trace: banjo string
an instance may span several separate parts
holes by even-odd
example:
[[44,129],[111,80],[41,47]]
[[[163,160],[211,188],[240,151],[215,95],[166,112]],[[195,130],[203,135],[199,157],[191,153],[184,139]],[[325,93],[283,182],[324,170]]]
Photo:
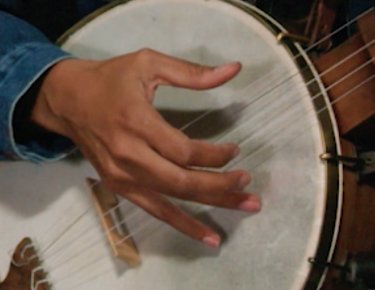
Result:
[[[81,275],[82,271],[83,271],[99,262],[109,255],[105,252],[95,257],[89,262],[82,265],[70,272],[59,277],[54,285],[57,285],[69,279],[74,275]],[[156,229],[155,225],[157,224],[155,220],[150,218],[146,218],[144,222],[134,231],[132,233],[125,236],[115,244],[116,246],[121,244],[125,242],[131,238],[143,232],[147,229]],[[57,265],[57,269],[66,263],[71,261],[77,258],[77,254],[76,256],[72,256],[69,260]],[[92,244],[87,248],[93,248],[94,246],[98,246],[98,242]],[[50,272],[56,272],[56,267],[50,267],[54,269]],[[73,287],[69,289],[74,289]]]
[[44,254],[59,240],[71,229],[82,220],[83,217],[87,215],[87,214],[90,210],[90,207],[87,207],[84,212],[71,222],[59,235],[40,252],[40,254]]
[[[375,8],[371,8],[349,21],[326,36],[320,39],[310,46],[301,52],[292,57],[292,60],[296,61],[299,57],[303,56],[303,53],[307,53],[309,52],[320,44],[329,39],[351,25],[356,22],[361,18],[374,11]],[[241,91],[245,92],[252,88],[256,83],[261,82],[261,83],[265,80],[269,81],[269,75],[275,70],[277,70],[277,67],[270,72],[263,75],[257,79],[253,81]],[[182,131],[184,131],[198,121],[202,119],[208,115],[214,112],[214,110],[208,110],[202,114],[186,124],[179,129]],[[281,85],[286,82],[291,78],[292,78],[296,75],[298,75],[308,69],[309,69],[309,65],[307,65],[281,81],[280,83],[273,86],[270,90],[273,91]],[[268,94],[267,90],[264,94]],[[241,93],[236,93],[241,95]]]
[[[271,155],[266,157],[265,159],[260,161],[253,166],[252,170],[256,168],[271,157],[277,152],[287,145],[292,142],[306,132],[305,127],[303,127],[296,131],[294,135],[295,139],[289,139],[275,150],[273,151]],[[346,97],[367,83],[375,79],[375,74],[372,75],[343,94],[338,98],[331,103],[331,105],[335,104]],[[119,244],[136,235],[143,231],[146,227],[150,226],[150,224],[154,226],[153,231],[157,227],[163,226],[165,224],[161,224],[156,220],[149,218],[147,225],[143,225],[141,230],[138,229],[130,235],[123,238],[123,240],[119,241]],[[81,271],[93,265],[101,260],[106,257],[106,254],[103,255],[98,257],[93,261],[93,264],[89,263],[84,266],[79,267]],[[56,284],[58,284],[65,280],[69,279],[74,275],[79,274],[75,271],[71,272],[71,273],[64,276],[63,280],[59,280]],[[328,106],[319,110],[316,114],[320,114],[329,108]],[[92,279],[98,278],[98,275],[94,275],[96,276],[91,277],[89,281],[94,280]],[[205,206],[195,206],[199,210]],[[79,282],[79,285],[85,284],[83,282]],[[75,287],[70,287],[70,289],[75,289]],[[106,274],[108,271],[105,272],[101,274]],[[251,157],[250,154],[247,158]]]
[[[93,226],[90,224],[83,230],[81,230],[70,240],[66,242],[59,247],[53,250],[53,252],[46,255],[43,255],[44,259],[50,259],[54,258],[56,259],[60,258],[57,255],[78,243],[83,237],[88,238],[96,233],[93,231],[96,230],[98,226]],[[107,233],[114,232],[121,226],[126,225],[126,223],[133,220],[143,212],[138,210],[133,210],[132,213],[125,218],[120,221],[116,223],[106,231],[100,231],[101,236]],[[79,253],[91,247],[90,246],[84,245],[76,252]],[[123,205],[127,202],[124,198],[121,202],[121,205]],[[93,247],[101,239],[97,239],[92,245]],[[63,235],[58,238],[61,239]],[[112,212],[112,209],[108,210]],[[59,263],[63,264],[64,262]]]
[[[64,228],[62,232],[61,232],[49,242],[45,241],[42,237],[43,244],[48,244],[38,251],[41,253],[39,254],[43,255],[47,253],[51,248],[73,228],[73,226],[77,225],[90,211],[93,208],[90,204],[84,211],[84,212],[71,222],[65,227]],[[102,214],[104,218],[105,217],[108,216],[113,211],[117,209],[123,207],[121,206],[125,204],[125,200],[121,200],[119,203]],[[80,232],[78,232],[77,236],[75,236],[69,244],[73,243],[75,240],[79,239],[82,235],[87,233],[94,229],[95,228],[90,228],[86,227],[85,229]],[[51,226],[46,232],[46,234],[54,228],[55,228],[60,220],[59,220]],[[95,186],[100,183],[100,181],[96,181],[89,187],[91,188]],[[132,213],[127,219],[131,219],[133,214],[135,214],[136,213]],[[60,249],[56,250],[56,252],[61,251],[61,247]],[[66,247],[65,246],[64,244],[62,248]]]
[[[356,51],[352,53],[327,69],[317,76],[322,77],[348,61],[359,53],[368,48],[375,43],[375,39],[374,39]],[[372,62],[368,61],[355,69],[341,79],[338,80],[325,89],[329,90],[331,89],[360,70]],[[246,122],[239,125],[225,135],[214,141],[219,143],[230,134],[237,131],[242,129],[242,127],[246,126],[247,122],[252,119],[249,118]],[[274,102],[274,100],[270,100],[264,105],[251,116],[254,118],[261,114],[263,110]],[[292,106],[296,105],[304,100],[299,99],[297,102],[293,103],[286,108],[280,108],[281,114],[288,110]],[[314,77],[306,83],[304,84],[308,87],[316,83],[316,78]],[[319,97],[321,96],[321,92],[311,97],[311,101],[315,101]],[[266,116],[268,119],[275,120],[275,115],[270,116]],[[262,128],[264,127],[264,123],[257,122],[257,125]],[[248,107],[247,103],[244,107]],[[239,141],[242,142],[243,140]]]
[[[361,70],[372,63],[374,59],[375,58],[372,58],[356,68],[337,81],[331,84],[330,86],[326,87],[327,92],[328,91],[335,87]],[[288,107],[282,111],[280,115],[291,109],[293,107],[297,105],[298,103],[304,101],[301,99],[298,101],[293,103]],[[278,116],[272,116],[270,117],[271,121],[271,125],[273,123],[278,123],[278,121],[277,117],[280,117]],[[244,140],[238,145],[240,146],[250,140],[251,142],[253,136],[251,135]],[[315,100],[323,94],[322,92],[316,94],[312,97],[312,101]],[[261,127],[263,128],[269,124],[263,124],[262,122]],[[284,124],[280,122],[285,127],[291,124],[288,123]],[[306,111],[301,113],[306,114]],[[331,104],[332,105],[333,101]]]
[[[371,62],[371,59],[365,63],[349,73],[341,79],[334,83],[330,86],[325,89],[330,90],[331,88],[336,86],[339,82],[341,82],[353,74],[360,70]],[[72,245],[82,237],[82,235],[87,234],[97,227],[88,227],[82,231],[71,240],[67,243],[70,247]],[[118,226],[123,224],[127,221],[130,221],[138,212],[135,210],[132,214],[112,227],[107,231],[111,232],[116,230]],[[45,258],[51,258],[60,252],[66,250],[66,246],[62,244],[62,246],[49,255],[46,255]],[[234,160],[223,168],[224,172],[228,168],[232,167],[237,164],[242,160]],[[253,133],[244,140],[239,143],[239,147],[247,143],[246,142],[253,139]],[[288,108],[281,110],[280,116],[285,110],[290,110],[292,106],[296,106],[299,101],[288,106]],[[59,237],[60,238],[73,226],[69,226]],[[312,97],[312,101],[313,100],[320,96],[323,93],[319,93]],[[271,120],[276,120],[277,123],[277,116],[271,116]],[[124,200],[122,200],[121,203],[114,207],[116,208],[123,204]],[[245,123],[241,124],[243,125],[249,122],[249,118]],[[277,132],[281,132],[283,130],[278,129]],[[47,252],[48,246],[43,252]],[[262,123],[263,129],[267,124],[266,125]],[[109,214],[110,210],[104,214]],[[82,249],[79,252],[87,247],[87,245]],[[230,132],[223,137],[221,139],[228,135]],[[93,246],[96,244],[94,243],[91,245]],[[339,63],[343,63],[343,60]],[[330,67],[327,71],[331,69]]]
[[[370,77],[362,83],[346,93],[341,96],[340,99],[342,99],[353,91],[357,89],[365,83],[373,79],[375,77],[373,76],[371,77]],[[141,232],[144,226],[143,225],[142,229],[137,229],[137,231],[123,238],[125,239],[122,240],[118,242],[121,243],[139,232]],[[374,60],[372,59],[369,61],[357,68],[355,71],[357,71],[364,67],[366,65],[367,65]],[[354,72],[352,71],[347,75],[341,78],[341,81],[347,78],[350,73],[351,76]],[[321,109],[319,113],[320,115],[320,113],[328,108],[328,106],[325,106],[327,107]],[[244,158],[249,158],[256,152],[254,152]],[[236,165],[237,164],[243,160],[244,159],[237,161]],[[334,101],[336,103],[340,100],[338,99],[337,99]],[[336,85],[337,83],[337,82],[331,86],[332,87]],[[282,130],[278,130],[279,133]],[[318,114],[317,112],[314,113]],[[69,274],[67,277],[70,276]],[[332,105],[333,103],[333,102],[331,103]],[[230,165],[233,166],[235,165]]]
[[[313,44],[309,47],[304,50],[305,53],[309,52],[320,44],[329,39],[334,35],[338,33],[347,27],[348,27],[354,23],[359,19],[375,10],[371,8],[354,18],[332,32],[328,35],[320,39]],[[256,97],[247,104],[246,103],[245,107],[249,106],[264,96],[275,90],[277,88],[283,85],[296,76],[298,76],[305,70],[309,68],[308,64],[307,66],[297,71],[290,76],[275,85],[270,89],[267,90]],[[51,242],[47,243],[47,246],[40,252],[45,252],[51,248],[63,236],[68,232],[68,228],[72,228],[75,222],[74,220],[72,223],[65,227],[65,229],[57,237],[53,238]],[[207,116],[213,112],[213,110],[209,110],[204,113],[193,120],[189,122],[180,128],[181,131],[183,131],[190,127],[197,122]],[[278,68],[274,68],[271,72],[265,74],[260,77],[252,82],[246,87],[242,91],[244,92],[248,90],[257,83],[262,81],[265,79],[270,80],[269,77],[271,73],[275,72]],[[293,57],[293,60],[295,60],[302,55],[302,51]],[[241,111],[245,109],[241,106]],[[245,98],[248,95],[244,93]],[[85,215],[85,213],[82,214]]]
[[[57,280],[53,285],[58,285],[67,280],[79,274],[80,276],[82,271],[98,263],[105,258],[109,254],[105,253],[97,257],[88,263],[79,267],[80,268],[65,275]],[[131,234],[125,237],[121,241],[117,242],[120,244],[142,232],[147,228],[151,226],[154,231],[159,228],[166,225],[158,223],[156,219],[149,218],[147,222]],[[102,271],[98,276],[98,274],[90,276],[86,281],[80,281],[76,284],[69,286],[69,289],[76,289],[81,286],[104,275],[109,273],[112,269],[107,269],[106,271]],[[375,75],[372,75],[358,85],[354,87],[333,102],[336,103],[344,98],[348,95],[367,83],[375,79]],[[277,152],[287,145],[296,139],[288,139],[288,141],[284,143],[279,147],[273,151],[271,155],[255,164],[252,168],[252,170],[256,168],[271,157]],[[294,135],[295,138],[298,138],[306,132],[305,128],[299,129]],[[194,213],[197,213],[203,206],[196,205]],[[321,113],[329,107],[325,107],[318,112]]]
[[[53,252],[46,255],[47,251],[53,246],[47,247],[40,252],[43,254],[44,259],[51,259],[55,257],[64,250],[68,247],[72,247],[76,243],[80,241],[85,234],[86,239],[90,234],[95,234],[94,230],[98,228],[89,224],[85,229],[81,230],[68,241],[64,244],[54,250]],[[127,221],[128,222],[135,219],[142,211],[137,210],[133,210],[128,216],[111,227],[106,231],[101,231],[102,236],[103,235],[117,230],[119,226],[125,225]],[[123,198],[118,204],[102,214],[104,218],[116,209],[120,209],[127,201]],[[78,224],[74,221],[67,227],[61,235],[59,235],[58,239],[55,239],[53,244],[55,244],[75,225]],[[80,252],[88,248],[86,244],[77,252]],[[91,210],[91,206],[87,209]],[[97,242],[101,240],[95,241]],[[92,187],[93,185],[89,186]],[[87,214],[87,212],[84,213]]]
[[[50,246],[46,248],[48,249],[45,249],[46,252],[52,245],[48,245]],[[332,70],[332,67],[327,70],[327,71],[330,70]],[[360,49],[358,50],[363,50],[364,48],[363,47]],[[68,227],[70,228],[73,226],[71,225]],[[68,231],[64,231],[64,233],[66,232]],[[373,42],[372,40],[371,45]],[[322,73],[324,74],[327,72]],[[340,61],[343,62],[343,61],[344,60]],[[316,78],[312,79],[315,80],[315,79]],[[369,43],[368,45],[370,45]],[[354,53],[353,54],[354,56]]]
[[[341,100],[355,91],[366,84],[375,79],[375,74],[371,75],[373,76],[370,76],[366,79],[350,89],[343,94],[338,98],[332,102],[331,101],[331,105],[333,105],[337,103]],[[299,127],[298,130],[294,136],[295,138],[290,139],[286,139],[289,140],[281,146],[268,157],[251,169],[255,168],[271,157],[272,157],[274,153],[275,153],[289,144],[300,136],[301,134],[306,133],[306,129],[311,128],[308,126],[302,126],[304,127]],[[239,160],[232,165],[232,167],[237,165],[243,162],[247,163],[248,159],[253,158],[252,154],[250,154],[246,156],[243,159]],[[328,107],[324,107],[316,111],[313,112],[318,115],[322,113],[326,110],[328,109]],[[278,130],[278,134],[276,135],[282,136],[285,131],[281,130]],[[283,129],[289,126],[291,124],[286,124],[284,128],[280,128]],[[300,117],[306,115],[306,113],[301,113]],[[294,121],[300,121],[300,118],[298,118]],[[315,125],[318,125],[318,121],[315,121]],[[374,61],[375,57],[371,60]],[[310,124],[307,125],[311,125],[311,122]],[[274,142],[277,143],[279,142]]]

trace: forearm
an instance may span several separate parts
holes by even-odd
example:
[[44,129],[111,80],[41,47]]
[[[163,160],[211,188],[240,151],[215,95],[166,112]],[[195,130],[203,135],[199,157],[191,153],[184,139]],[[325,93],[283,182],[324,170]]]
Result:
[[[14,116],[16,106],[24,102],[23,97],[30,97],[25,93],[30,92],[30,88],[37,86],[37,82],[56,62],[72,57],[49,42],[45,36],[37,30],[25,22],[8,14],[0,11],[0,123],[0,158],[24,159],[38,162],[61,157],[66,151],[71,149],[71,145],[66,139],[58,137],[50,139],[51,144],[42,144],[36,140],[22,140],[21,143],[16,140],[12,124],[16,123]],[[24,122],[25,130],[28,130],[28,117],[26,116]]]

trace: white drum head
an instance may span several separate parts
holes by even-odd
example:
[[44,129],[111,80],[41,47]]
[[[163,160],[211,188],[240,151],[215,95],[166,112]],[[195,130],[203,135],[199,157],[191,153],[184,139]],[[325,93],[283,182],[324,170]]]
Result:
[[[263,212],[252,216],[241,212],[206,207],[198,209],[198,216],[224,233],[226,238],[221,250],[212,250],[154,221],[143,213],[129,219],[127,226],[135,233],[134,238],[142,258],[141,267],[128,270],[108,256],[104,239],[96,247],[103,247],[76,261],[70,261],[64,272],[50,268],[51,278],[57,289],[80,289],[195,290],[263,290],[267,289],[290,290],[304,289],[311,267],[307,259],[316,255],[325,215],[327,192],[327,166],[318,157],[327,150],[311,97],[297,66],[286,47],[278,43],[273,32],[259,19],[259,11],[246,5],[236,6],[237,1],[175,0],[135,0],[115,7],[98,15],[66,36],[62,48],[81,58],[102,59],[131,52],[146,47],[203,64],[215,65],[235,60],[242,61],[244,71],[234,80],[220,88],[203,92],[195,92],[171,88],[158,89],[155,105],[168,120],[191,136],[217,142],[235,141],[241,145],[242,153],[231,166],[248,170],[253,175],[253,182],[248,189],[261,195],[263,202]],[[87,208],[86,192],[81,185],[73,185],[57,200],[48,202],[57,209],[57,202],[71,203],[75,197],[81,209]],[[63,162],[55,166],[74,169],[74,175],[84,178],[88,164],[72,165]],[[75,219],[73,215],[65,221],[56,213],[50,222],[57,220],[66,226]],[[86,222],[94,226],[99,222],[91,216]],[[97,262],[92,261],[99,252],[105,253]],[[59,283],[64,274],[69,276],[69,270],[74,270],[70,277]],[[196,118],[208,110],[213,112],[197,120]],[[45,185],[46,194],[56,185]],[[72,246],[65,255],[72,255],[76,249]],[[35,169],[41,172],[49,171],[48,166]],[[69,243],[69,235],[63,237],[61,243]],[[129,207],[127,216],[137,211]],[[73,214],[80,214],[78,208]]]

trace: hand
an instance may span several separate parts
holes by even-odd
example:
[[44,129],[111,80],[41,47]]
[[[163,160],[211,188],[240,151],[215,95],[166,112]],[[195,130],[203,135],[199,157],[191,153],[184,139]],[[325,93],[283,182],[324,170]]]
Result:
[[224,83],[235,76],[242,68],[238,62],[215,68],[206,67],[169,57],[151,50],[145,49],[140,51],[105,61],[95,61],[71,59],[62,61],[54,66],[47,75],[40,89],[32,115],[33,121],[47,129],[65,136],[73,140],[86,157],[94,166],[108,189],[125,197],[153,215],[193,238],[215,247],[220,244],[220,237],[213,230],[186,214],[168,200],[164,195],[211,205],[248,211],[257,211],[261,208],[258,196],[243,192],[250,179],[248,173],[240,170],[222,173],[215,173],[196,168],[203,167],[221,167],[238,154],[239,148],[234,144],[213,145],[199,140],[191,140],[180,131],[168,125],[153,107],[152,103],[155,91],[159,85],[166,85],[201,90],[215,87]]

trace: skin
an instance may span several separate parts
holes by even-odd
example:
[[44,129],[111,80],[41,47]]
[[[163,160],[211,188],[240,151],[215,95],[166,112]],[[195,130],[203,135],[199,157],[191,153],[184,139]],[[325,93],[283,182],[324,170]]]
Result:
[[202,66],[164,55],[148,49],[144,49],[133,53],[103,61],[71,59],[59,62],[48,73],[42,85],[32,112],[32,120],[44,128],[70,138],[97,170],[104,184],[108,189],[121,195],[159,219],[194,239],[202,241],[209,246],[216,247],[220,245],[220,236],[210,228],[188,215],[169,201],[165,196],[171,196],[204,204],[253,212],[260,211],[260,200],[256,195],[243,191],[250,181],[249,173],[241,170],[219,173],[209,172],[207,168],[222,167],[239,153],[239,148],[234,144],[213,145],[199,140],[191,140],[181,132],[167,124],[152,105],[154,94],[158,86],[165,85],[200,90],[212,88],[223,84],[237,75],[241,68],[240,63],[232,63],[215,68]]

